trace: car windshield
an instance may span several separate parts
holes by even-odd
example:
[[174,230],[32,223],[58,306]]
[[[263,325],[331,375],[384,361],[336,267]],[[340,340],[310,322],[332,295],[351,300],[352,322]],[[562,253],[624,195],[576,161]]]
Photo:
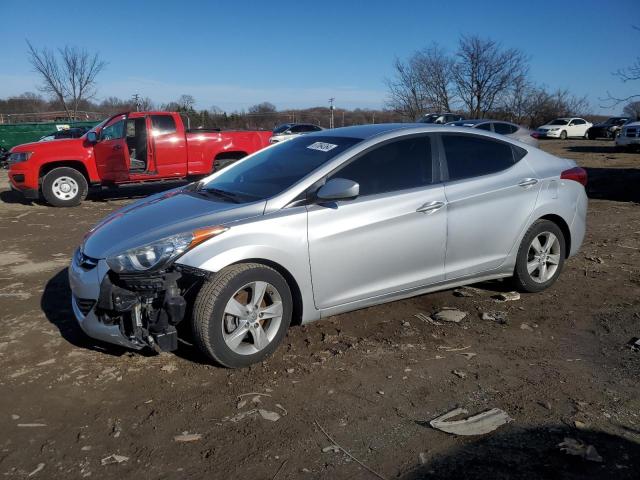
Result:
[[566,125],[568,124],[568,120],[564,119],[556,119],[549,123],[549,125]]
[[309,136],[305,135],[278,144],[258,152],[251,157],[235,165],[230,166],[218,176],[201,186],[200,191],[207,192],[223,196],[240,203],[267,199],[284,191],[330,160],[362,140],[358,138],[323,136]]
[[283,132],[287,130],[292,126],[289,124],[285,124],[277,127],[273,130],[273,134],[283,133]]

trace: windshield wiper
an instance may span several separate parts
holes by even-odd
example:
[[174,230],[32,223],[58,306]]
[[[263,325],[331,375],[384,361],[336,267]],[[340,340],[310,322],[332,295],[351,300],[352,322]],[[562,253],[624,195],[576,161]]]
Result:
[[241,200],[237,194],[223,190],[215,188],[203,188],[198,190],[198,192],[206,192],[231,201],[235,203],[241,203]]

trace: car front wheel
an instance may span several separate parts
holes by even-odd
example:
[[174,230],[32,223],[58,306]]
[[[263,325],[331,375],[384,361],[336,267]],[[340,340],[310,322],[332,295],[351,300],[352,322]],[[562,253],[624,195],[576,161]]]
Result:
[[286,334],[291,321],[293,304],[290,290],[286,281],[276,270],[262,264],[244,263],[227,267],[216,274],[212,280],[205,282],[196,299],[193,312],[193,329],[196,345],[210,358],[221,365],[231,368],[244,367],[261,361],[273,353]]
[[562,269],[566,255],[565,251],[566,243],[562,230],[554,223],[548,220],[542,219],[534,222],[525,235],[519,248],[514,275],[514,280],[518,289],[527,292],[539,292],[551,286],[557,279]]
[[567,133],[564,129],[560,134],[560,139],[562,140],[566,140],[567,138]]

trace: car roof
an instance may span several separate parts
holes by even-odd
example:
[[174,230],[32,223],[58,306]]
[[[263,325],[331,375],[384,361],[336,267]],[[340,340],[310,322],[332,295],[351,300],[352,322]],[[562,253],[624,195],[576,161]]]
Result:
[[[438,125],[419,123],[387,123],[385,124],[373,124],[344,127],[319,131],[305,135],[305,138],[314,137],[341,137],[358,138],[364,140],[370,139],[377,136],[392,133],[396,133],[401,134],[403,130],[412,131],[410,133],[429,133],[436,132],[457,133],[470,134],[469,127],[463,127],[447,125]],[[504,141],[504,136],[487,131],[481,130],[474,130],[474,134],[491,137]]]
[[420,128],[432,129],[436,130],[440,127],[426,127],[427,124],[419,123],[386,123],[382,124],[371,124],[343,127],[325,130],[308,134],[307,136],[326,136],[345,137],[365,139],[381,134],[403,129]]

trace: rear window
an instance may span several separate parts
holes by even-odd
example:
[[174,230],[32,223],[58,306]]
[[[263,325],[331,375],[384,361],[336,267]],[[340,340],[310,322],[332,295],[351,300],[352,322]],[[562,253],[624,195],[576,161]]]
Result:
[[514,125],[507,123],[503,123],[497,122],[495,123],[494,124],[494,129],[495,133],[506,135],[515,133],[518,129],[518,127]]
[[275,128],[273,131],[274,134],[282,133],[289,129],[291,125],[289,124],[283,124],[285,125],[281,125]]
[[176,125],[173,117],[168,115],[151,115],[151,121],[154,135],[160,135],[172,133],[176,132]]
[[323,136],[300,136],[273,146],[258,152],[251,157],[227,168],[217,177],[203,185],[203,189],[216,189],[234,193],[246,201],[254,201],[270,198],[284,191],[330,160],[362,140],[358,138]]
[[514,165],[514,155],[510,144],[489,139],[470,135],[443,134],[442,139],[450,181],[482,176],[504,170]]

